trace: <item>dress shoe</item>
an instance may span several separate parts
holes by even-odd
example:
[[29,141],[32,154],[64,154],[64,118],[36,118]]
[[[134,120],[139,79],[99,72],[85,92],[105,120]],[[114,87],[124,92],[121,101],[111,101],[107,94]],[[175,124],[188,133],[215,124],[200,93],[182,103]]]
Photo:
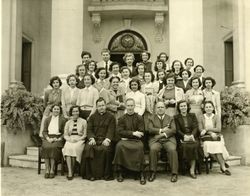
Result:
[[194,174],[191,174],[190,172],[190,176],[192,179],[196,179],[198,177]]
[[49,178],[54,178],[55,177],[54,173],[50,173],[49,176]]
[[154,181],[156,177],[156,173],[154,172],[153,171],[150,175],[150,177],[148,179],[149,182],[153,182]]
[[226,175],[230,176],[231,174],[232,173],[228,170],[227,169],[223,171],[221,168],[222,173],[224,173]]
[[177,174],[172,174],[171,181],[172,182],[177,182],[178,178]]
[[142,176],[141,174],[140,179],[140,183],[141,185],[145,185],[146,184],[146,180],[143,174]]
[[68,181],[69,180],[73,180],[73,176],[67,176]]
[[47,179],[49,178],[49,173],[45,173],[44,178]]
[[106,181],[110,181],[114,180],[114,177],[110,176],[106,177],[104,177],[105,182]]
[[230,167],[225,161],[225,167],[228,168]]
[[119,182],[123,182],[124,179],[123,178],[122,174],[120,172],[117,177],[117,181]]

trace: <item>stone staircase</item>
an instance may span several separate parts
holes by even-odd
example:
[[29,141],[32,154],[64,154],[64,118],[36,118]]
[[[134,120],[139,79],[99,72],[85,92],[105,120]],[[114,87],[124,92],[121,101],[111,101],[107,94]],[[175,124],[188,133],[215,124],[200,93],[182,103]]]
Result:
[[[15,155],[9,156],[9,165],[13,167],[32,168],[38,169],[38,148],[36,147],[28,147],[26,148],[27,152],[25,155]],[[243,159],[239,156],[230,156],[228,162],[227,160],[228,165],[233,166],[237,166],[241,165],[241,159]],[[164,169],[165,162],[159,161],[159,168],[160,166],[159,170],[163,170],[161,169],[160,168],[163,167]],[[213,167],[219,167],[219,164],[214,162]],[[148,163],[148,155],[145,155],[146,163],[147,165]],[[43,165],[42,163],[41,168],[44,169],[44,164]],[[60,164],[58,169],[60,170]]]

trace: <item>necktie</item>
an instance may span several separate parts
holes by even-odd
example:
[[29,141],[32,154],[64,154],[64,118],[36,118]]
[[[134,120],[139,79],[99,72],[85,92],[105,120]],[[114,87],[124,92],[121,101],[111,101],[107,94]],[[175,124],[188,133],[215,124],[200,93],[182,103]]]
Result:
[[105,67],[107,73],[108,71],[108,62],[106,60],[105,65],[106,63]]
[[161,116],[160,119],[161,128],[163,128],[163,116]]

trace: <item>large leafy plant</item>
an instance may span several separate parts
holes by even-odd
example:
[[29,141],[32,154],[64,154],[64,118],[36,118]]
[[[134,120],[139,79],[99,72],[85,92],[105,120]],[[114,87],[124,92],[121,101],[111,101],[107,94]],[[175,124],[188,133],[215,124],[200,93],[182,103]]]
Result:
[[230,127],[234,128],[245,123],[246,117],[248,117],[249,113],[250,98],[249,93],[248,93],[241,88],[232,86],[230,87],[226,87],[221,93],[221,99],[222,119],[222,123],[223,127]]
[[30,126],[34,132],[38,130],[40,126],[44,108],[42,99],[25,90],[25,88],[22,88],[22,85],[17,83],[14,89],[13,87],[12,87],[7,90],[6,91],[4,95],[2,95],[1,100],[1,116],[2,124],[6,126],[8,130],[12,130],[15,132],[19,130],[26,130],[27,126]]

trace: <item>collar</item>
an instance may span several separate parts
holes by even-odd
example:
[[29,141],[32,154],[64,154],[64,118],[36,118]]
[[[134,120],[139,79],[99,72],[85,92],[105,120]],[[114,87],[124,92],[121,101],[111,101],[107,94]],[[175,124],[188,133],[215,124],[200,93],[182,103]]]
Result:
[[159,119],[164,119],[165,115],[165,113],[163,116],[157,115]]

